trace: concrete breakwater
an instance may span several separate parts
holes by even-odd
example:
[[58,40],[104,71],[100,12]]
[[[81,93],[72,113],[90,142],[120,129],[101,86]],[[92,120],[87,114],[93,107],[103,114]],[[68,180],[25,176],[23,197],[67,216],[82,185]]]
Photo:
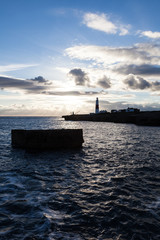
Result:
[[18,129],[14,129],[11,131],[11,135],[12,145],[13,147],[29,149],[46,150],[51,150],[63,148],[77,148],[82,147],[82,143],[84,142],[83,137],[83,130],[81,129],[69,129],[41,130],[30,130]]
[[65,120],[80,121],[90,121],[105,122],[124,123],[132,123],[137,125],[152,126],[160,126],[160,111],[145,111],[143,112],[139,112],[135,113],[129,112],[119,112],[113,113],[105,112],[107,113],[89,114],[75,114],[62,116]]

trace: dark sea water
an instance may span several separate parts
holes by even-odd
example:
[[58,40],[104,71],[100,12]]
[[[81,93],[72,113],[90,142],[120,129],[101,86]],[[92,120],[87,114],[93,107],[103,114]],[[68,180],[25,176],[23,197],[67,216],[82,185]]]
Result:
[[[66,122],[60,118],[36,117],[0,117],[0,239],[7,240],[5,239],[17,240],[21,239],[28,240],[125,240],[160,240],[160,127],[145,127],[128,124],[101,123],[95,122]],[[21,149],[12,149],[11,144],[11,129],[24,129],[30,129],[77,128],[83,128],[84,140],[83,148],[79,150],[64,150],[51,152],[27,152]]]

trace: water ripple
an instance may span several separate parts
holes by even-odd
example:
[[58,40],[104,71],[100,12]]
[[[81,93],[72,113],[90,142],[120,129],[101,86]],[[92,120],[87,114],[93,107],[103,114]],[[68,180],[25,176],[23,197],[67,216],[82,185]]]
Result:
[[[160,240],[160,155],[159,150],[160,128],[144,127],[138,127],[133,125],[104,123],[74,122],[65,122],[57,118],[0,118],[1,131],[0,136],[1,143],[0,148],[1,153],[0,158],[0,211],[0,239],[27,240],[56,240],[60,239],[69,240],[152,240]],[[22,150],[12,149],[10,145],[10,129],[15,127],[20,128],[83,128],[85,141],[83,149],[78,151],[62,151],[35,153],[29,153]]]

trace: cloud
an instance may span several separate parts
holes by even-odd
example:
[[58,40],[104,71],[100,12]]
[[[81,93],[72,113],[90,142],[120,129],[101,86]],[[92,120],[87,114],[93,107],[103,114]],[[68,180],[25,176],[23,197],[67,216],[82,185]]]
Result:
[[37,66],[37,64],[11,64],[9,65],[1,65],[0,67],[0,71],[1,73],[6,72],[18,70],[24,69],[25,68]]
[[104,75],[101,79],[98,80],[98,85],[101,86],[101,87],[106,89],[111,87],[111,83],[109,78],[108,77]]
[[138,104],[134,102],[132,103],[128,103],[124,101],[111,102],[109,101],[104,100],[102,101],[101,99],[100,104],[102,108],[108,110],[106,111],[111,111],[113,109],[117,109],[117,110],[121,109],[125,109],[129,107],[132,107],[140,109],[142,111],[154,111],[158,110],[159,112],[160,107],[160,103],[153,103],[155,102],[151,103],[147,102],[142,104]]
[[141,31],[141,36],[145,36],[149,38],[156,39],[160,38],[160,32],[144,31],[142,33]]
[[82,60],[92,61],[98,64],[103,64],[103,66],[107,66],[111,64],[115,64],[116,62],[116,65],[121,63],[126,64],[131,64],[140,65],[144,65],[148,64],[155,65],[160,65],[160,45],[158,44],[137,44],[130,47],[110,47],[106,46],[86,45],[82,45],[71,47],[66,49],[66,52],[69,57],[77,59]]
[[[107,89],[112,87],[112,90],[123,90],[124,83],[130,89],[135,90],[155,91],[159,91],[159,79],[157,79],[160,75],[160,44],[156,43],[142,43],[131,46],[125,47],[111,47],[107,46],[85,45],[80,45],[76,46],[66,49],[66,53],[67,53],[69,57],[81,60],[89,61],[88,72],[89,77],[90,75],[90,84],[94,85],[96,83],[97,85]],[[99,79],[99,76],[102,76],[102,72],[106,76],[111,76],[111,79]],[[122,80],[122,75],[127,76],[124,82]],[[99,70],[99,74],[97,71],[95,70]],[[92,74],[95,72],[96,74]]]
[[147,81],[140,77],[135,76],[131,74],[124,80],[124,83],[130,88],[135,90],[139,89],[143,90],[147,88],[150,88],[151,86],[151,84]]
[[72,69],[69,73],[69,75],[71,75],[73,77],[76,84],[76,85],[85,86],[87,84],[89,84],[89,78],[87,74],[88,73],[85,73],[82,69],[78,68],[76,68]]
[[[93,109],[95,102],[96,101],[90,100],[85,100],[84,104],[78,106],[78,110],[76,107],[78,105],[72,105],[73,109],[68,108],[68,105],[63,104],[55,105],[51,104],[47,105],[33,104],[18,104],[4,105],[6,106],[0,105],[0,115],[3,116],[55,116],[55,114],[61,116],[66,114],[70,114],[71,111],[76,110],[74,111],[79,111],[83,113],[86,105],[88,106],[88,110],[85,112],[87,113]],[[117,102],[113,102],[102,100],[101,99],[100,104],[101,109],[106,109],[104,110],[110,111],[113,109],[125,109],[129,107],[133,107],[141,109],[141,111],[152,111],[159,110],[160,108],[160,104],[155,102],[151,103],[135,104],[137,103],[128,103],[124,101]],[[80,104],[84,101],[80,100],[79,102]]]
[[119,31],[120,31],[119,35],[122,36],[129,34],[129,31],[130,25],[124,26],[125,25],[120,25],[119,27]]
[[158,81],[154,81],[156,82],[152,82],[152,90],[155,91],[160,91],[160,82]]
[[35,77],[34,79],[30,79],[30,80],[37,81],[39,83],[44,83],[46,85],[51,85],[52,84],[51,81],[47,80],[41,76],[37,76],[39,77]]
[[105,14],[97,15],[99,14],[90,13],[86,13],[84,16],[83,20],[84,24],[85,24],[89,27],[97,30],[102,31],[106,33],[113,33],[113,34],[117,32],[117,28],[112,22],[108,20],[106,15]]
[[85,13],[83,17],[83,22],[87,27],[100,31],[104,32],[108,34],[115,34],[119,31],[120,32],[119,35],[124,35],[128,34],[128,30],[129,26],[125,26],[120,24],[117,24],[117,25],[110,21],[108,16],[105,14],[86,13]]
[[160,82],[158,81],[150,82],[142,78],[143,77],[136,76],[132,74],[130,74],[124,81],[124,82],[130,89],[137,90],[141,90],[150,89],[152,91],[160,91]]
[[32,104],[28,103],[30,104],[14,104],[6,105],[4,106],[0,105],[0,116],[55,116],[55,113],[60,116],[62,116],[63,113],[64,115],[65,110],[65,106],[60,105],[57,107],[58,106],[48,105],[38,104],[34,103]]
[[121,65],[115,68],[114,71],[118,72],[118,73],[126,75],[131,74],[138,75],[155,76],[160,76],[160,67],[158,66],[145,64],[141,65],[136,65],[133,64],[129,65]]
[[3,89],[10,89],[23,90],[29,93],[40,93],[49,88],[43,84],[39,84],[39,83],[36,79],[36,83],[34,78],[34,80],[32,79],[28,80],[22,79],[13,78],[9,77],[0,76],[0,88]]
[[62,96],[80,96],[95,95],[104,94],[108,94],[107,92],[103,91],[45,91],[42,93],[47,95]]
[[[51,84],[47,85],[44,83],[49,80],[45,80],[43,77],[39,78],[39,77],[32,79],[26,79],[28,80],[5,77],[0,76],[0,87],[2,90],[5,89],[21,90],[25,92],[25,93],[40,94],[46,95],[63,96],[83,96],[90,95],[107,94],[107,92],[103,91],[73,91],[75,90],[67,91],[53,91],[53,85],[51,89],[50,85]],[[40,79],[40,83],[36,80],[34,80],[38,78],[39,81]],[[42,83],[41,81],[42,79]]]

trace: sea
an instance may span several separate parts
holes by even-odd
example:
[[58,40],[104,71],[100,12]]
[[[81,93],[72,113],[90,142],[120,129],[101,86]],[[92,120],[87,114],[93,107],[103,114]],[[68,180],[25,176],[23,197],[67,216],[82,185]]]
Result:
[[[5,240],[101,240],[160,240],[160,127],[137,126],[133,124],[123,124],[103,122],[80,122],[66,121],[59,117],[0,117],[0,239]],[[73,129],[83,128],[84,143],[82,149],[29,152],[23,149],[16,149],[11,147],[11,129],[60,129],[67,128]]]

